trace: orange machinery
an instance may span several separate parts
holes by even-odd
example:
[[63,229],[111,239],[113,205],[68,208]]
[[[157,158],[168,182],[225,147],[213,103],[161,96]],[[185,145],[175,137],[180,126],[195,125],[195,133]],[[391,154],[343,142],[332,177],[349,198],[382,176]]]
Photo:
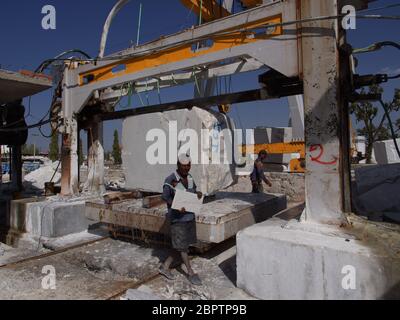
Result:
[[242,153],[245,154],[252,153],[257,154],[264,149],[267,153],[272,154],[287,154],[298,153],[300,156],[296,159],[292,159],[290,162],[290,171],[294,173],[305,173],[305,142],[301,141],[297,142],[282,143],[268,144],[246,145],[242,147]]

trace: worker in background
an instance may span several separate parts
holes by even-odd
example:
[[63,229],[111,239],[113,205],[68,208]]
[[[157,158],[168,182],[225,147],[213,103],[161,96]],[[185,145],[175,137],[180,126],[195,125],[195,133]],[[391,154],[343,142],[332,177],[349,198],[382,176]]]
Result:
[[268,155],[266,151],[262,150],[259,154],[258,157],[255,162],[253,171],[252,172],[250,176],[251,181],[252,185],[252,193],[262,193],[264,192],[263,183],[262,185],[263,180],[269,187],[272,187],[272,183],[265,177],[264,170],[264,166],[263,162],[264,162]]
[[[164,201],[166,201],[168,208],[167,219],[169,220],[171,227],[171,234],[172,246],[180,255],[187,269],[189,281],[195,285],[201,285],[202,283],[200,278],[193,270],[190,263],[188,254],[189,250],[189,246],[197,243],[195,214],[188,212],[183,208],[179,211],[171,208],[173,203],[176,189],[185,190],[188,192],[197,193],[200,200],[202,197],[202,192],[197,192],[197,188],[192,176],[190,175],[191,165],[191,158],[186,155],[179,155],[177,171],[167,177],[164,184],[162,197]],[[171,272],[170,267],[174,259],[172,255],[170,255],[158,271],[169,280],[174,280],[176,279],[175,275]]]

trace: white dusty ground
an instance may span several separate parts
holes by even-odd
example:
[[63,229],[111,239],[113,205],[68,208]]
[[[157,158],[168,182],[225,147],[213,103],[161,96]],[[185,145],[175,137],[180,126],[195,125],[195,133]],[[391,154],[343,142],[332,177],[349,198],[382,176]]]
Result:
[[59,165],[59,162],[48,162],[42,166],[37,170],[25,175],[24,179],[26,187],[32,187],[38,189],[44,189],[45,183],[50,181],[54,175],[52,182],[56,184],[60,183],[61,179],[61,174],[59,171],[55,172],[55,171]]
[[[110,239],[104,239],[92,244],[38,260],[31,260],[24,263],[8,267],[3,264],[14,262],[35,255],[43,254],[44,251],[38,252],[24,252],[1,245],[5,253],[0,259],[0,300],[20,299],[29,300],[59,299],[63,300],[88,299],[107,299],[117,295],[117,299],[138,282],[156,275],[160,263],[165,259],[169,249],[158,247],[152,247]],[[236,268],[234,243],[227,243],[218,251],[211,251],[207,256],[197,257],[192,261],[194,270],[198,272],[203,280],[204,285],[200,287],[192,286],[185,277],[181,267],[174,271],[178,276],[177,280],[172,282],[160,277],[144,284],[162,298],[183,300],[188,299],[203,300],[226,299],[252,299],[235,286]],[[70,236],[53,243],[53,247],[58,249],[95,238],[99,234],[91,236],[84,233],[78,235]],[[47,290],[42,288],[42,281],[47,274],[42,273],[44,266],[54,266],[56,273],[56,290]]]

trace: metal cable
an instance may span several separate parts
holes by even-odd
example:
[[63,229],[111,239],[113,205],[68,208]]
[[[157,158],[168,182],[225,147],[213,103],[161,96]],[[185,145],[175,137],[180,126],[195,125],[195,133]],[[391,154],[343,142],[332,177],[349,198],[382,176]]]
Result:
[[400,6],[399,2],[398,4],[393,4],[385,6],[374,8],[366,9],[358,11],[360,12],[369,12],[382,10],[391,8],[400,7]]
[[[367,47],[363,48],[355,49],[353,50],[353,54],[361,54],[368,53],[380,50],[381,49],[384,47],[390,46],[400,50],[400,43],[399,43],[392,41],[383,41],[381,42],[375,43]],[[400,74],[393,76],[388,76],[388,80],[389,78],[391,80],[400,78]]]
[[[94,63],[100,61],[111,61],[120,60],[125,58],[138,57],[140,56],[158,52],[158,51],[175,47],[184,44],[188,44],[208,39],[212,36],[221,36],[239,32],[246,32],[251,31],[255,29],[259,29],[261,27],[259,26],[255,28],[243,28],[238,30],[223,32],[219,32],[209,35],[188,40],[183,40],[169,45],[161,46],[156,49],[150,49],[142,51],[138,53],[124,54],[116,54],[101,58],[95,59],[90,58],[85,53],[86,59],[78,58],[73,59],[69,58],[55,58],[46,60],[46,62],[64,61],[68,61],[72,60],[80,62],[92,62]],[[267,29],[286,26],[296,24],[306,23],[310,22],[328,20],[343,18],[347,15],[341,15],[327,16],[323,16],[311,18],[304,19],[272,24],[261,26]],[[365,19],[375,19],[400,20],[400,16],[367,15],[357,15],[356,18]]]
[[37,123],[33,125],[28,126],[21,128],[12,128],[8,129],[0,128],[0,132],[16,132],[23,131],[35,128],[42,126],[51,122],[51,120],[48,120],[44,121]]
[[397,153],[399,158],[400,158],[400,150],[399,146],[397,142],[397,138],[395,132],[392,120],[388,109],[385,103],[384,103],[381,98],[379,101],[383,108],[385,112],[386,117],[388,121],[392,137]]
[[[93,60],[90,55],[89,55],[85,52],[79,49],[70,49],[72,50],[68,50],[61,53],[55,57],[51,59],[48,59],[41,63],[39,67],[35,70],[35,73],[40,73],[42,72],[55,61],[64,61],[65,59],[61,59],[64,55],[72,53],[78,53],[90,60]],[[71,59],[66,59],[68,60],[70,60]]]

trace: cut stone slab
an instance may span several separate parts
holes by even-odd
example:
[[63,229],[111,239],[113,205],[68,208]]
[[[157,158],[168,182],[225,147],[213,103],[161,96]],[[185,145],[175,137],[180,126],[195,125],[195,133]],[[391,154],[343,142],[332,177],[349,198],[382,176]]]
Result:
[[7,237],[7,244],[14,246],[37,247],[37,241],[42,242],[49,238],[56,238],[85,231],[88,229],[89,223],[85,216],[85,202],[88,198],[62,199],[56,196],[48,198],[32,198],[12,201],[10,212],[10,230]]
[[309,300],[396,299],[400,299],[400,228],[382,226],[368,222],[358,218],[354,218],[353,229],[343,230],[333,226],[325,226],[296,222],[286,222],[278,219],[274,219],[248,228],[240,232],[237,237],[237,257],[238,287],[258,298],[268,300],[272,299],[289,300]]
[[22,99],[22,98],[33,95],[46,90],[52,87],[52,81],[49,79],[41,77],[40,78],[34,77],[30,77],[16,72],[4,70],[0,70],[0,103],[7,103]]
[[[220,243],[234,236],[240,230],[256,223],[264,221],[281,211],[287,208],[287,201],[286,196],[277,194],[260,194],[225,192],[220,192],[216,194],[214,201],[203,204],[201,213],[196,216],[197,237],[199,241],[207,243]],[[148,209],[142,208],[142,200],[132,200],[117,204],[108,205],[104,204],[104,200],[88,201],[86,204],[86,217],[90,220],[125,227],[164,234],[169,234],[169,225],[165,218],[167,210],[166,205],[162,205],[156,208]]]
[[[197,149],[197,156],[195,150],[189,150],[193,161],[191,173],[200,192],[210,195],[235,183],[235,165],[231,164],[209,164],[202,162],[202,154],[208,159],[212,158],[213,153],[221,157],[224,153],[233,151],[231,142],[230,149],[225,149],[225,144],[221,142],[221,149],[211,143],[209,148],[202,141],[202,130],[206,129],[214,133],[218,133],[225,129],[234,130],[235,126],[232,120],[226,116],[216,112],[196,108],[182,110],[170,111],[162,113],[156,113],[126,118],[123,123],[122,152],[124,171],[126,178],[125,189],[136,189],[153,192],[162,192],[165,179],[176,171],[178,154],[188,152],[184,147],[190,141],[196,140],[188,135],[196,135],[197,142],[193,142]],[[156,164],[149,163],[148,154],[152,156],[156,155],[160,161]],[[176,122],[176,129],[175,134],[169,130]],[[165,139],[158,138],[158,134],[163,135]],[[153,149],[159,145],[158,152]],[[157,135],[152,138],[150,133]],[[178,140],[178,135],[183,137]],[[180,142],[183,138],[185,142]]]
[[387,212],[383,214],[384,220],[387,222],[393,223],[400,224],[400,212]]
[[76,233],[67,235],[62,237],[46,239],[43,240],[43,245],[46,249],[53,250],[53,251],[81,244],[81,243],[85,243],[94,241],[99,240],[109,235],[108,230],[97,228],[98,229]]
[[388,165],[381,165],[361,167],[355,169],[356,192],[354,196],[354,202],[357,209],[358,213],[366,215],[369,214],[383,212],[400,212],[400,197],[398,196],[400,193],[400,164],[390,164]]
[[[388,140],[384,141],[374,142],[374,148],[375,158],[378,164],[385,165],[383,164],[400,163],[400,159],[398,154],[393,140]],[[397,142],[400,147],[400,139],[397,139]]]
[[362,194],[367,192],[382,184],[389,183],[395,184],[400,178],[400,162],[399,164],[379,165],[375,165],[360,167],[355,169],[355,175],[357,186],[358,193]]

